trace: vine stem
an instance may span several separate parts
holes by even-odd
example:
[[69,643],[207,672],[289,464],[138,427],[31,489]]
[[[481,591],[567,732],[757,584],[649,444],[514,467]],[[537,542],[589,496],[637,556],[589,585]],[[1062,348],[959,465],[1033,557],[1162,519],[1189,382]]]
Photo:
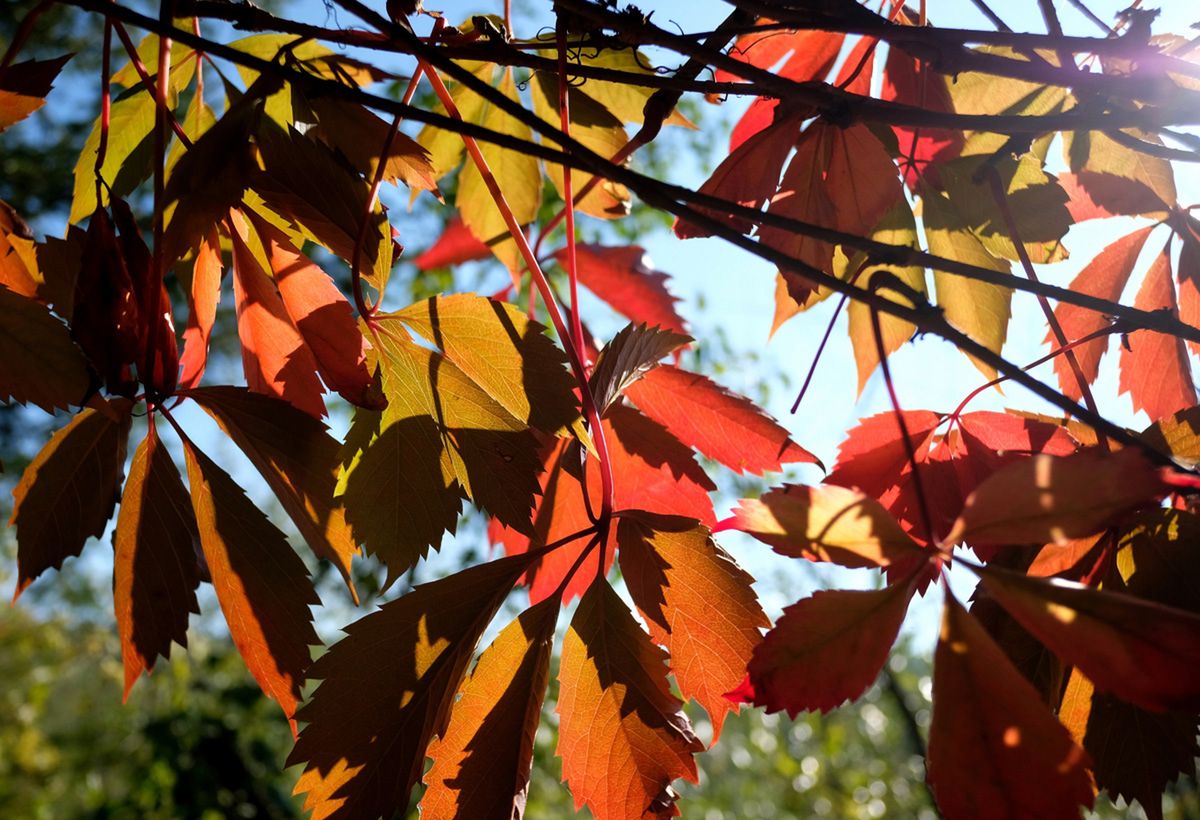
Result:
[[[578,286],[578,270],[572,172],[571,168],[562,166],[566,240],[567,268],[570,297],[570,318],[572,341],[576,349],[585,360],[586,365],[585,346],[580,313]],[[567,73],[566,46],[566,28],[563,16],[559,15],[556,28],[559,73],[558,90],[561,126],[563,133],[569,136],[570,130],[569,87]]]
[[107,153],[109,131],[111,123],[111,52],[113,24],[110,18],[106,18],[102,43],[100,136],[94,168],[97,208],[102,201],[101,190],[104,183],[102,172]]
[[[352,254],[351,273],[353,295],[358,313],[370,324],[382,301],[384,294],[381,290],[374,305],[367,305],[362,288],[361,258],[366,236],[383,181],[388,160],[403,116],[398,112],[394,117],[384,141],[373,177],[363,215],[359,225]],[[411,102],[425,68],[423,61],[417,67],[409,81],[402,98],[402,104],[407,105]],[[431,42],[437,40],[445,24],[445,18],[437,17],[430,38]]]
[[[152,307],[149,317],[143,317],[142,321],[156,322],[163,308],[161,300],[165,272],[163,238],[164,233],[165,185],[165,167],[167,147],[167,129],[168,119],[173,120],[168,103],[170,81],[172,40],[168,37],[160,36],[158,54],[154,143],[153,195],[154,201],[153,224],[153,251],[150,290],[150,303]],[[146,337],[146,348],[142,359],[145,372],[141,375],[143,383],[153,378],[158,335],[151,325]],[[173,18],[173,0],[160,0],[160,20],[163,25],[171,25]],[[155,394],[153,403],[157,404],[160,397]]]
[[[602,483],[601,513],[597,525],[602,543],[606,542],[612,516],[614,488],[612,469],[599,409],[588,383],[587,371],[581,352],[575,345],[549,283],[525,234],[510,207],[476,140],[470,136],[462,134],[465,147],[500,212],[541,296],[554,327],[561,340],[577,382],[583,407],[598,456]],[[422,59],[420,60],[436,94],[450,116],[461,122],[463,118],[448,90],[438,73]]]
[[[984,171],[994,199],[1004,221],[1010,237],[1027,278],[1034,283],[1039,281],[1009,206],[1007,192],[997,169],[989,163]],[[1062,349],[1079,388],[1081,396],[1087,409],[1098,416],[1098,409],[1087,380],[1058,320],[1045,295],[1037,293],[1037,300],[1054,336],[1057,346]],[[1104,435],[1098,433],[1098,442],[1103,450],[1109,450],[1109,443]]]
[[[136,47],[129,35],[127,30],[120,20],[114,20],[114,28],[130,60],[144,87],[148,93],[156,96],[155,84],[139,55]],[[172,112],[168,109],[166,113],[170,125],[173,131],[185,148],[190,149],[194,143],[187,134]]]

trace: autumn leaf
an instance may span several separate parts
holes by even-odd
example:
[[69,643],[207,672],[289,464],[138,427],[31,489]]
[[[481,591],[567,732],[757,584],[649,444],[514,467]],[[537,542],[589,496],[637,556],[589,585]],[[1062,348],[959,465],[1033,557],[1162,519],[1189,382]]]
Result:
[[592,585],[581,601],[564,639],[559,676],[559,741],[557,751],[563,762],[563,776],[570,786],[577,810],[586,805],[598,820],[615,820],[632,817],[673,815],[675,796],[670,784],[680,777],[696,783],[698,775],[692,755],[704,749],[681,710],[682,704],[668,689],[664,652],[654,646],[607,581]]
[[1200,464],[1200,407],[1190,407],[1167,417],[1159,418],[1140,434],[1147,444],[1166,455],[1182,466],[1191,469]]
[[773,547],[777,552],[788,556],[835,563],[847,567],[883,567],[900,560],[908,560],[919,548],[878,501],[857,491],[833,485],[802,486],[786,485],[769,491],[757,499],[741,499],[735,512],[736,528]]
[[[579,282],[632,322],[671,331],[683,335],[687,335],[687,325],[678,313],[675,304],[681,300],[667,292],[665,285],[669,278],[666,274],[653,269],[644,249],[638,246],[622,246],[616,247],[580,243],[576,247]],[[554,254],[560,265],[566,267],[567,249],[561,249]]]
[[[1120,394],[1129,393],[1135,410],[1145,410],[1152,420],[1164,417],[1196,404],[1197,396],[1189,358],[1182,338],[1142,329],[1130,334],[1120,356]],[[1164,310],[1174,317],[1179,318],[1172,280],[1169,248],[1164,248],[1151,265],[1134,302],[1134,308],[1147,311]]]
[[[1157,201],[1152,210],[1140,213],[1151,215],[1161,214],[1177,204],[1177,191],[1171,163],[1167,160],[1124,145],[1102,131],[1063,132],[1063,155],[1070,168],[1081,180],[1094,181],[1098,175],[1117,177],[1138,193],[1138,199],[1146,198],[1139,188],[1148,189]],[[1126,134],[1153,144],[1160,141],[1155,135],[1134,129],[1134,134]],[[1130,213],[1130,208],[1122,208],[1121,212]]]
[[[952,112],[956,109],[950,91],[948,78],[925,61],[898,47],[889,48],[883,71],[881,98],[937,112]],[[932,163],[942,162],[958,156],[965,141],[962,132],[945,129],[892,126],[901,154],[900,166],[904,182],[914,188]]]
[[378,409],[382,408],[382,398],[367,364],[367,345],[348,301],[328,275],[297,249],[283,232],[251,213],[250,219],[264,247],[278,292],[288,316],[315,360],[316,368],[326,386],[357,406]]
[[[375,178],[381,154],[390,129],[389,124],[362,106],[329,97],[316,97],[306,101],[319,122],[310,133],[336,150],[367,179]],[[384,164],[383,180],[389,182],[401,181],[414,190],[437,190],[428,153],[419,143],[400,131],[391,136],[391,147]]]
[[988,593],[1031,633],[1067,662],[1079,668],[1097,687],[1131,703],[1156,712],[1173,709],[1195,712],[1200,706],[1200,615],[1118,593],[1093,589],[1080,584],[1054,579],[1033,578],[993,567],[982,567],[974,569]]
[[32,299],[17,294],[0,285],[0,401],[24,403],[31,402],[49,412],[83,402],[89,386],[88,366],[83,354],[72,339],[66,326],[45,307]]
[[49,60],[30,60],[0,67],[0,132],[31,114],[42,106],[64,64],[74,55],[69,54]]
[[1088,757],[1041,701],[1036,691],[1019,673],[973,617],[947,592],[941,631],[934,659],[933,712],[929,736],[928,777],[941,812],[950,820],[962,818],[1078,818],[1081,806],[1091,808],[1093,795],[1087,770]]
[[325,425],[285,402],[235,387],[195,388],[188,396],[202,407],[256,467],[317,557],[331,561],[354,592],[350,572],[351,561],[358,551],[340,504],[334,497],[340,450],[338,443],[326,432]]
[[1067,173],[1059,176],[1059,182],[1068,196],[1067,208],[1075,223],[1121,215],[1144,215],[1158,217],[1165,216],[1168,208],[1154,191],[1142,181],[1113,174],[1082,170],[1077,173]]
[[625,395],[646,415],[660,424],[684,443],[734,470],[760,475],[767,471],[781,471],[786,463],[814,463],[821,466],[817,458],[792,440],[787,430],[748,399],[729,391],[702,375],[685,371],[672,365],[664,364],[649,371],[638,381],[626,388]]
[[544,327],[510,304],[469,293],[435,297],[415,303],[396,314],[404,324],[425,340],[438,346],[449,360],[481,387],[516,419],[552,436],[578,423],[580,416],[578,402],[574,394],[575,382],[566,368],[566,355],[547,337]]
[[631,323],[616,334],[600,353],[589,381],[589,386],[598,408],[602,414],[633,384],[658,365],[662,358],[692,341],[690,337],[659,328],[652,328]]
[[315,418],[322,418],[326,414],[322,387],[317,376],[317,364],[303,338],[292,322],[275,283],[263,270],[243,236],[235,232],[232,237],[233,251],[234,292],[246,384],[252,391],[281,398]]
[[312,625],[310,606],[320,604],[302,560],[293,552],[285,537],[246,496],[229,475],[185,439],[184,450],[193,507],[205,559],[234,644],[263,692],[278,702],[290,720],[294,716],[311,657],[309,647],[320,643]]
[[101,537],[119,498],[125,460],[127,439],[132,420],[132,404],[120,398],[106,403],[103,409],[85,408],[54,435],[32,460],[13,489],[13,512],[9,523],[16,527],[18,574],[14,600],[39,576],[48,569],[60,569],[67,558],[79,555],[89,537]]
[[[415,589],[345,628],[347,635],[312,665],[310,676],[322,682],[295,717],[305,724],[286,764],[306,764],[295,791],[306,794],[305,809],[313,812],[312,819],[368,820],[406,810],[411,789],[422,776],[427,745],[435,735],[445,735],[458,688],[480,637],[529,561],[524,556],[485,563]],[[368,665],[373,673],[366,679],[361,673]]]
[[124,662],[124,697],[127,701],[131,688],[143,671],[152,671],[158,657],[168,658],[172,641],[185,648],[189,614],[200,612],[195,592],[201,580],[196,556],[200,535],[187,492],[175,466],[151,423],[146,437],[136,451],[122,497],[114,539],[113,597]]
[[1061,542],[1095,533],[1122,514],[1160,498],[1167,491],[1155,468],[1138,449],[1127,448],[1111,453],[1091,451],[1060,457],[1042,454],[1008,465],[982,482],[970,496],[952,530],[946,537],[947,542],[1012,543],[1038,543]]
[[488,246],[476,238],[464,224],[460,218],[456,216],[448,220],[441,234],[434,244],[412,260],[414,265],[421,271],[453,266],[465,262],[488,258],[492,252]]
[[[1070,290],[1115,302],[1119,301],[1145,243],[1153,228],[1147,227],[1120,238],[1102,250],[1070,283]],[[1101,313],[1066,303],[1060,303],[1054,313],[1068,341],[1081,339],[1110,325],[1109,318]],[[1098,375],[1100,362],[1109,345],[1110,337],[1101,337],[1074,348],[1074,355],[1087,382],[1092,384]],[[1065,356],[1059,356],[1053,363],[1062,393],[1078,401],[1081,395],[1077,379]],[[1047,333],[1046,342],[1054,341],[1053,331]]]
[[555,597],[530,607],[504,629],[481,656],[460,691],[444,733],[430,744],[427,754],[434,763],[423,779],[427,786],[420,805],[422,818],[467,818],[510,820],[523,814],[533,758],[535,735],[540,721],[542,704],[548,684],[555,629],[560,603]]
[[187,325],[183,334],[184,345],[180,358],[181,369],[178,386],[182,390],[187,390],[198,386],[206,368],[209,342],[219,303],[222,274],[222,258],[219,238],[215,231],[210,231],[201,242],[197,250],[193,266],[193,274],[188,299],[189,309]]
[[748,668],[751,687],[739,695],[771,712],[786,710],[793,718],[803,710],[827,712],[848,700],[856,700],[879,675],[903,622],[916,585],[917,573],[911,573],[901,581],[875,590],[822,590],[789,606],[755,651]]
[[[713,540],[708,529],[692,519],[639,512],[623,512],[618,524],[621,569],[632,599],[646,622],[654,641],[668,648],[671,668],[683,696],[696,699],[708,714],[714,730],[713,744],[719,737],[724,718],[735,705],[723,696],[742,680],[747,662],[769,623],[751,587],[753,579]],[[713,606],[721,608],[721,618],[712,618]]]

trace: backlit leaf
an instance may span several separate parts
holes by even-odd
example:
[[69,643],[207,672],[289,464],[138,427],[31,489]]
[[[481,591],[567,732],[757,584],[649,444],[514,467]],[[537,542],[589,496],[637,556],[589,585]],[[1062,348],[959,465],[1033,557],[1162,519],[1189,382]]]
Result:
[[801,486],[786,485],[769,491],[757,499],[741,499],[735,512],[736,528],[771,546],[780,554],[816,561],[832,562],[847,567],[884,567],[899,560],[908,559],[919,548],[878,501],[857,491],[834,485]]
[[29,60],[0,68],[0,132],[31,114],[43,105],[54,81],[65,64],[73,55],[66,55],[50,60]]
[[422,818],[471,818],[509,820],[522,816],[534,753],[534,742],[550,672],[550,661],[559,606],[558,599],[549,599],[528,609],[502,631],[482,655],[460,691],[445,732],[431,743],[428,752],[434,764],[424,778],[427,787],[421,802]]
[[194,390],[189,394],[219,425],[256,467],[317,557],[332,561],[349,585],[351,560],[358,552],[339,502],[334,499],[340,445],[326,431],[322,423],[285,402],[236,387],[209,387]]
[[305,806],[314,819],[365,820],[406,812],[411,789],[422,776],[427,745],[434,736],[445,732],[458,688],[479,639],[528,562],[525,558],[507,558],[477,566],[417,588],[345,628],[347,635],[312,665],[310,676],[322,682],[296,717],[305,724],[287,764],[306,763],[295,792],[306,793]]
[[787,711],[792,718],[804,710],[826,712],[860,696],[879,674],[899,631],[915,589],[916,573],[912,573],[900,582],[875,590],[824,590],[785,608],[783,615],[758,646],[749,665],[750,699],[770,712]]
[[928,776],[941,811],[949,820],[1024,817],[1074,819],[1080,816],[1080,806],[1091,807],[1093,795],[1087,771],[1088,757],[1043,704],[1034,688],[1025,680],[977,622],[948,592],[934,665],[933,706],[928,758]]
[[179,379],[179,388],[185,390],[198,386],[206,368],[209,342],[219,303],[222,274],[222,258],[219,238],[214,231],[207,234],[198,247],[193,266],[193,274],[188,301],[189,307],[188,322],[183,334],[184,345],[180,358],[181,371]]
[[630,386],[659,364],[662,358],[692,341],[691,337],[659,328],[650,328],[643,324],[637,325],[631,323],[621,330],[601,351],[589,380],[589,385],[599,410],[603,414],[622,394]]
[[[713,725],[715,743],[727,714],[735,705],[724,696],[742,680],[747,662],[769,623],[751,587],[753,579],[713,540],[708,529],[692,519],[637,512],[623,514],[618,524],[621,569],[634,602],[646,622],[654,641],[668,648],[670,665],[682,694],[702,704]],[[714,605],[721,609],[721,617],[713,617]]]
[[200,582],[200,572],[196,557],[199,535],[189,497],[176,468],[152,426],[135,453],[122,497],[114,539],[113,596],[124,664],[124,693],[125,699],[142,672],[153,670],[158,656],[168,658],[172,641],[185,648],[189,614],[200,612],[195,592]]
[[672,816],[674,807],[673,781],[682,777],[696,783],[698,775],[692,755],[704,749],[681,710],[682,704],[668,689],[664,653],[654,645],[607,582],[595,583],[583,597],[564,639],[559,676],[559,739],[557,752],[563,762],[563,776],[570,786],[577,810],[586,805],[598,820],[622,820],[629,817]]
[[[679,316],[676,305],[680,300],[669,293],[665,286],[669,278],[666,274],[653,269],[644,249],[638,246],[613,247],[594,244],[580,244],[576,247],[579,282],[632,322],[660,328],[682,334],[687,334],[686,322]],[[565,248],[555,252],[555,257],[564,268],[568,262]]]
[[320,643],[312,625],[311,605],[320,604],[302,560],[290,548],[283,534],[256,508],[230,476],[188,441],[183,442],[192,501],[206,563],[234,643],[262,691],[280,704],[289,719],[293,718],[311,658],[309,647]]
[[664,364],[647,372],[642,379],[626,389],[625,393],[643,413],[659,423],[684,443],[730,468],[759,475],[767,471],[779,471],[788,463],[820,463],[816,457],[792,440],[787,430],[748,399],[725,389],[704,376]]
[[109,403],[104,410],[85,408],[51,438],[29,464],[13,489],[13,510],[10,524],[16,527],[18,577],[14,600],[45,570],[61,568],[66,559],[80,554],[88,538],[102,535],[117,503],[123,474],[132,405],[119,399]]

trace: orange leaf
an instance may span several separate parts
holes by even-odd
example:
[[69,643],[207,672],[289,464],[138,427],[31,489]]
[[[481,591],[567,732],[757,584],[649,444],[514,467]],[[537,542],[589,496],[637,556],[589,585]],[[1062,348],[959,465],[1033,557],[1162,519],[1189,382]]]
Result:
[[297,249],[283,232],[251,212],[250,219],[264,246],[279,294],[288,316],[315,360],[316,367],[326,385],[352,404],[379,410],[385,403],[367,365],[367,345],[349,303],[328,275]]
[[480,637],[529,561],[523,557],[493,561],[416,588],[345,628],[347,635],[311,666],[311,677],[322,681],[296,717],[306,723],[286,764],[307,763],[295,793],[307,793],[304,809],[313,811],[312,820],[334,817],[344,820],[373,820],[406,811],[412,786],[422,777],[426,749],[432,737],[445,731],[455,695]]
[[209,341],[219,302],[222,273],[222,260],[219,239],[214,229],[208,233],[199,244],[194,262],[190,293],[188,322],[183,334],[184,345],[180,360],[181,370],[178,388],[185,390],[198,386],[206,367]]
[[205,559],[234,643],[250,671],[265,694],[278,702],[289,719],[293,718],[311,658],[309,647],[320,643],[312,625],[311,605],[320,604],[305,567],[284,537],[223,470],[189,442],[183,442],[192,501]]
[[[1145,410],[1153,421],[1196,404],[1196,390],[1191,371],[1191,364],[1182,338],[1147,330],[1130,333],[1120,356],[1120,393],[1129,393],[1135,410]],[[1166,310],[1175,318],[1179,318],[1171,276],[1171,264],[1167,247],[1152,264],[1134,302],[1134,307],[1144,311]]]
[[113,595],[125,670],[124,699],[142,672],[153,670],[158,655],[168,659],[172,640],[185,648],[189,614],[200,612],[195,592],[201,580],[196,551],[199,535],[188,493],[168,452],[162,447],[151,422],[147,435],[135,453],[122,497],[114,539]]
[[[665,285],[669,275],[652,269],[644,248],[637,246],[608,247],[596,244],[579,244],[576,249],[579,281],[592,292],[632,322],[672,331],[682,335],[687,333],[686,323],[678,314],[675,305],[679,300],[668,292]],[[566,249],[561,249],[554,254],[560,265],[566,266]]]
[[0,199],[0,287],[7,288],[18,295],[33,299],[38,299],[40,274],[36,267],[36,260],[32,263],[22,251],[35,249],[32,230],[22,217],[7,203]]
[[876,590],[824,590],[785,608],[783,615],[757,648],[748,667],[752,691],[748,699],[774,713],[785,709],[793,718],[800,712],[813,710],[828,711],[858,697],[876,679],[886,660],[904,619],[918,579],[918,573],[910,573],[904,580]]
[[247,384],[252,391],[282,398],[315,418],[323,417],[326,411],[317,374],[317,363],[290,318],[276,286],[259,265],[243,237],[235,233],[233,237],[234,289],[243,364]]
[[120,494],[132,406],[130,402],[119,399],[108,403],[104,410],[85,408],[54,435],[30,463],[13,489],[14,504],[10,524],[15,525],[18,551],[18,577],[14,600],[45,570],[60,568],[67,558],[79,555],[89,537],[102,535]]
[[1151,187],[1138,180],[1114,174],[1081,169],[1078,173],[1065,173],[1058,176],[1058,181],[1069,198],[1067,208],[1074,222],[1120,215],[1158,215],[1165,216],[1169,208]]
[[428,752],[434,764],[424,778],[427,788],[420,804],[421,817],[430,820],[460,818],[510,820],[523,814],[533,757],[535,735],[548,682],[559,600],[549,599],[525,611],[501,632],[480,658],[466,683],[461,687],[445,732],[431,743]]
[[251,392],[243,388],[220,386],[196,389],[189,394],[217,423],[257,468],[315,555],[332,562],[339,571],[357,600],[350,573],[351,562],[358,550],[345,519],[344,509],[334,497],[340,452],[340,444],[327,433],[324,425],[286,402]]
[[834,485],[803,486],[785,485],[769,491],[757,499],[741,499],[735,512],[736,528],[771,546],[783,555],[833,563],[852,568],[888,566],[898,561],[909,561],[920,549],[878,501],[857,491]]
[[1071,582],[1033,578],[993,567],[982,567],[975,570],[990,595],[1047,647],[1088,676],[1098,688],[1152,711],[1175,709],[1197,711],[1200,707],[1200,615],[1119,593],[1097,590]]
[[49,60],[29,60],[0,68],[0,132],[31,114],[43,105],[54,81],[65,64],[73,55],[69,54]]
[[[1133,232],[1110,244],[1095,257],[1071,282],[1070,290],[1111,301],[1118,302],[1153,226]],[[1111,321],[1103,314],[1067,303],[1060,303],[1055,314],[1068,341],[1080,339],[1109,325]],[[1108,349],[1110,337],[1104,336],[1072,349],[1088,384],[1093,383],[1098,375],[1101,358]],[[1077,380],[1065,356],[1055,358],[1054,367],[1062,392],[1078,401],[1081,395]],[[1054,344],[1055,338],[1051,330],[1045,340]]]
[[626,394],[642,412],[663,426],[680,440],[708,457],[740,472],[749,472],[759,475],[767,471],[779,471],[788,463],[820,463],[818,459],[791,439],[786,429],[746,398],[727,390],[702,375],[685,371],[670,365],[662,365],[646,374],[643,379],[627,389]]
[[[669,650],[671,667],[682,695],[697,700],[708,714],[713,726],[715,745],[726,715],[735,705],[723,696],[740,682],[754,648],[761,642],[761,629],[770,625],[751,587],[753,580],[712,538],[708,530],[693,519],[639,512],[623,513],[618,524],[621,568],[632,599],[649,627],[652,639]],[[713,617],[714,609],[719,609],[721,617]]]
[[1093,795],[1087,770],[1088,757],[1041,701],[1034,687],[1019,673],[973,617],[947,592],[940,638],[935,655],[932,716],[928,757],[928,774],[938,805],[947,819],[1005,820],[1018,817],[1077,820],[1081,806],[1091,807]]
[[89,387],[87,364],[83,354],[73,341],[66,326],[38,302],[0,286],[0,401],[32,402],[48,412],[82,402]]
[[570,786],[577,810],[586,804],[597,820],[673,816],[676,812],[672,782],[681,777],[697,783],[698,777],[693,755],[704,749],[681,710],[682,704],[669,690],[663,651],[654,645],[607,582],[595,583],[583,597],[564,640],[559,674],[560,690],[556,710],[560,718],[557,754],[562,758],[564,779]]
[[948,544],[963,541],[986,544],[1031,544],[1060,543],[1096,533],[1118,516],[1162,497],[1167,492],[1156,469],[1138,449],[1128,448],[1111,453],[1090,450],[1069,456],[1038,455],[1006,466],[983,481],[968,498],[962,512],[946,538]]

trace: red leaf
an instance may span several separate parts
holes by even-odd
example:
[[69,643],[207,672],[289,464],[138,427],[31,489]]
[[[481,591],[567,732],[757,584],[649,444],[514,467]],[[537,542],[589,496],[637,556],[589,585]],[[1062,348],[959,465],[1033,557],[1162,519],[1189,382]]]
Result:
[[[609,247],[591,244],[581,244],[576,247],[579,281],[596,295],[633,322],[686,334],[688,328],[674,306],[679,300],[667,291],[665,284],[669,278],[667,274],[652,269],[644,249],[638,246]],[[566,264],[566,248],[553,254],[562,266]]]
[[183,442],[192,501],[206,563],[234,643],[250,671],[265,694],[277,701],[291,720],[300,699],[305,672],[311,661],[309,646],[321,643],[312,627],[311,605],[320,604],[305,567],[283,536],[224,471],[187,441]]
[[426,271],[490,257],[492,252],[487,245],[472,234],[459,217],[455,216],[447,222],[442,234],[432,246],[415,258],[413,262],[419,270]]
[[61,568],[66,559],[80,554],[88,538],[101,536],[113,512],[120,492],[132,406],[128,401],[117,399],[102,410],[85,408],[53,436],[29,464],[13,490],[13,509],[10,525],[15,525],[18,554],[18,577],[14,600],[45,570]]
[[681,709],[682,704],[669,690],[663,651],[654,646],[607,581],[592,586],[581,601],[564,640],[559,674],[560,688],[556,710],[560,718],[558,752],[563,762],[563,777],[569,784],[577,809],[586,804],[598,820],[673,816],[676,812],[671,783],[681,777],[697,783],[698,776],[693,755],[703,750]]
[[1043,703],[1032,685],[1021,675],[973,617],[947,592],[941,635],[935,655],[932,716],[928,757],[928,777],[939,807],[947,820],[1005,820],[1018,817],[1077,820],[1081,806],[1092,806],[1093,794],[1087,769],[1088,758]]
[[[754,647],[762,640],[760,630],[770,625],[751,587],[753,580],[712,539],[709,531],[691,519],[638,512],[623,514],[618,523],[621,568],[632,599],[645,620],[653,640],[669,649],[671,666],[682,695],[696,699],[707,712],[714,728],[713,744],[718,740],[726,714],[735,705],[723,695],[740,683]],[[722,617],[712,618],[713,607],[720,607]]]
[[1077,222],[1120,215],[1165,215],[1169,208],[1151,188],[1138,180],[1112,174],[1083,169],[1076,173],[1065,173],[1058,176],[1059,183],[1069,198],[1067,208],[1073,220]]
[[306,723],[286,764],[306,763],[295,792],[307,794],[304,809],[313,811],[312,819],[369,820],[406,811],[412,787],[421,778],[427,746],[434,735],[445,732],[456,693],[480,637],[528,563],[526,558],[510,558],[479,565],[432,583],[422,585],[345,628],[347,635],[312,665],[311,676],[322,681],[306,704],[297,712],[297,719]]
[[[890,47],[883,72],[882,98],[936,112],[951,113],[954,108],[945,77],[899,47]],[[893,130],[897,138],[902,158],[901,169],[904,180],[910,187],[915,187],[928,163],[953,159],[961,152],[965,139],[962,131],[928,128],[914,128],[894,126]]]
[[748,399],[727,390],[703,376],[668,365],[663,365],[651,371],[626,391],[626,395],[649,417],[665,427],[670,433],[708,457],[740,472],[749,472],[759,475],[767,471],[779,471],[788,463],[821,463],[815,456],[794,442],[785,429]]
[[901,627],[918,577],[914,572],[902,581],[876,590],[823,590],[790,606],[755,651],[748,668],[754,703],[774,713],[785,709],[792,718],[804,710],[826,712],[860,696],[879,674]]
[[386,404],[367,366],[367,345],[349,303],[326,273],[293,246],[285,234],[264,220],[251,214],[251,220],[264,246],[280,297],[289,317],[315,360],[317,369],[326,385],[352,404],[371,409],[380,409]]
[[235,233],[233,237],[234,287],[243,364],[247,384],[252,391],[281,398],[316,418],[325,416],[322,388],[317,376],[317,363],[289,316],[275,285],[260,266],[243,238]]
[[219,239],[215,231],[210,231],[199,244],[193,268],[193,275],[189,297],[189,311],[188,322],[183,334],[184,345],[180,360],[181,370],[178,388],[187,390],[198,386],[206,367],[209,341],[219,302],[222,273],[222,261]]
[[[770,200],[778,188],[784,163],[796,142],[802,117],[790,114],[773,122],[770,126],[747,138],[730,152],[698,191],[756,209]],[[712,231],[680,218],[674,225],[675,236],[682,239],[710,236]],[[723,222],[739,232],[748,233],[753,225],[750,221],[718,212],[704,211],[712,218]]]
[[[1120,393],[1129,393],[1135,410],[1145,410],[1153,421],[1196,404],[1196,391],[1192,376],[1191,365],[1182,338],[1147,330],[1142,330],[1130,334],[1120,357]],[[1164,309],[1179,319],[1171,276],[1170,258],[1165,248],[1152,264],[1134,302],[1135,308],[1147,311]]]
[[[1181,242],[1177,271],[1179,312],[1181,320],[1194,326],[1200,323],[1200,223],[1189,215],[1185,222],[1187,230],[1180,234]],[[1193,353],[1200,353],[1200,343],[1188,340],[1187,347]]]
[[427,787],[420,804],[421,817],[430,820],[465,818],[510,820],[523,814],[534,751],[534,741],[548,680],[559,602],[553,598],[528,609],[504,629],[483,654],[460,691],[445,732],[430,744],[427,754],[434,764],[424,778]]
[[136,451],[122,497],[114,541],[113,593],[116,618],[121,638],[125,674],[124,699],[142,672],[153,670],[158,655],[168,659],[172,640],[185,648],[189,614],[200,612],[195,592],[201,579],[196,556],[199,534],[187,491],[170,456],[160,443],[152,423],[144,440]]
[[1096,533],[1121,515],[1161,498],[1168,489],[1161,481],[1158,471],[1137,448],[1127,448],[1110,453],[1092,449],[1068,456],[1039,455],[1007,465],[984,480],[968,498],[952,530],[946,537],[948,544],[963,540],[985,544],[1032,544],[1061,543]]
[[1119,593],[1104,591],[1061,580],[1032,578],[993,567],[982,567],[976,570],[986,591],[1020,623],[1052,651],[1082,671],[1101,690],[1112,692],[1117,697],[1155,712],[1176,709],[1194,712],[1200,709],[1200,615]]
[[848,54],[833,84],[848,93],[863,96],[869,96],[874,67],[874,55],[879,42],[873,37],[860,37]]
[[[1134,232],[1108,245],[1073,279],[1069,287],[1074,291],[1118,303],[1153,225]],[[1109,325],[1111,321],[1104,314],[1067,303],[1059,303],[1055,315],[1068,341],[1080,339]],[[1098,375],[1101,358],[1108,349],[1110,338],[1105,336],[1074,348],[1074,354],[1088,383],[1093,383]],[[1055,359],[1054,367],[1062,393],[1078,401],[1081,395],[1077,380],[1065,356],[1061,355]],[[1046,342],[1054,343],[1053,331],[1047,333]]]

